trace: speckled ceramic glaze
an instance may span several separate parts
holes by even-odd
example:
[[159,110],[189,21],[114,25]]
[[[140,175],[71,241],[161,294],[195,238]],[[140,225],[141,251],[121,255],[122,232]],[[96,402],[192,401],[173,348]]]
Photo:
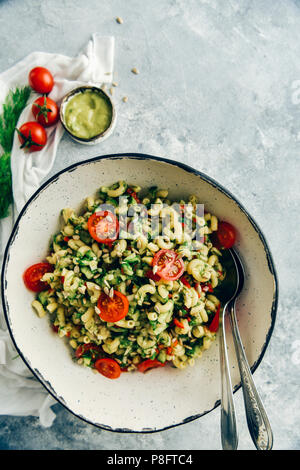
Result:
[[[237,248],[245,264],[246,274],[245,287],[238,303],[238,321],[242,338],[249,363],[253,371],[261,361],[273,330],[277,305],[277,282],[272,258],[263,235],[249,214],[228,191],[210,178],[183,164],[155,157],[136,154],[123,154],[96,158],[74,165],[55,176],[42,186],[25,206],[15,226],[7,247],[2,271],[2,295],[6,318],[12,338],[21,356],[31,370],[52,395],[70,411],[88,422],[105,429],[127,432],[148,432],[161,430],[184,423],[199,417],[215,408],[220,402],[220,382],[218,341],[196,361],[196,366],[182,370],[168,368],[155,369],[145,374],[124,372],[118,380],[110,380],[73,362],[68,348],[62,339],[51,331],[47,317],[40,320],[31,308],[32,295],[23,285],[22,274],[28,266],[43,259],[46,255],[51,235],[59,228],[59,214],[61,209],[67,207],[79,208],[83,200],[103,185],[108,185],[120,179],[145,187],[156,185],[169,190],[170,198],[186,198],[191,194],[196,194],[205,207],[219,218],[231,223],[238,229]],[[241,384],[231,334],[228,326],[228,343],[232,382],[236,390]]]

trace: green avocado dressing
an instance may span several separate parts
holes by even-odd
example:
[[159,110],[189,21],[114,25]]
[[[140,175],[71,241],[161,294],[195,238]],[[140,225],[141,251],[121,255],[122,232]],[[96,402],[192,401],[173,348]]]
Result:
[[102,133],[110,126],[112,119],[112,106],[108,98],[103,95],[102,94],[92,90],[85,90],[73,96],[67,104],[64,117],[66,126],[71,133],[76,137],[84,139],[89,139]]

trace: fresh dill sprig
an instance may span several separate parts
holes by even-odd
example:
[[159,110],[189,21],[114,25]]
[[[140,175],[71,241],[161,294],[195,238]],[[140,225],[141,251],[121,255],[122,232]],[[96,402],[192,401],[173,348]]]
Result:
[[5,218],[8,214],[8,208],[12,200],[12,181],[11,177],[10,156],[10,152],[4,153],[0,159],[0,218]]
[[2,113],[0,116],[0,144],[4,153],[0,158],[0,218],[5,218],[8,214],[8,208],[12,201],[12,186],[10,160],[10,155],[12,148],[15,129],[19,118],[26,105],[32,89],[28,86],[24,86],[10,91],[7,96],[3,105]]
[[31,90],[29,86],[26,86],[21,88],[16,88],[15,90],[11,90],[7,96],[3,105],[3,111],[0,117],[0,144],[5,152],[10,152],[12,149],[14,133],[17,123],[21,113],[25,107],[29,98]]

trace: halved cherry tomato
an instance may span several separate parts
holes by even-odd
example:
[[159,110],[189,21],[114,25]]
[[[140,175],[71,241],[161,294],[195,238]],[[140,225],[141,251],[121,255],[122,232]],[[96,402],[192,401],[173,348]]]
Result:
[[236,239],[236,231],[235,229],[230,223],[226,222],[220,222],[218,228],[217,232],[214,233],[214,238],[213,236],[214,241],[216,241],[219,246],[219,248],[223,248],[227,249],[231,248],[234,244]]
[[86,352],[91,350],[96,352],[99,353],[101,352],[101,348],[98,346],[92,343],[86,343],[88,344],[80,345],[78,346],[75,353],[75,356],[78,358],[82,357]]
[[182,275],[184,271],[184,264],[181,258],[178,257],[175,251],[167,249],[162,249],[157,252],[154,256],[152,265],[155,267],[155,273],[162,279],[169,281],[178,279]]
[[30,87],[34,89],[37,92],[43,94],[49,94],[52,89],[54,84],[54,80],[52,75],[50,71],[46,68],[42,67],[34,67],[30,72],[28,78],[29,83]]
[[117,239],[119,231],[119,223],[117,217],[111,212],[106,210],[93,213],[88,220],[88,229],[91,236],[94,239],[99,243],[104,243],[108,244],[112,242]]
[[108,295],[103,292],[100,296],[98,302],[98,307],[100,311],[99,315],[102,320],[107,322],[111,322],[113,323],[118,321],[122,319],[127,315],[129,307],[129,302],[126,296],[120,292],[114,289],[114,294],[112,298]]
[[176,259],[176,255],[175,251],[168,249],[160,249],[154,256],[152,264],[154,266],[152,267],[157,266],[156,272],[159,276],[160,271],[166,267],[167,265],[171,263]]
[[184,271],[185,268],[183,260],[180,258],[176,258],[173,263],[170,264],[160,271],[160,275],[161,279],[168,281],[173,281],[179,279],[182,275]]
[[38,123],[45,127],[48,127],[54,124],[58,121],[59,113],[59,109],[55,101],[48,97],[44,96],[37,98],[34,102],[32,106],[32,111],[35,118]]
[[121,369],[119,365],[114,359],[110,358],[99,358],[95,363],[95,367],[98,371],[100,373],[106,377],[110,379],[115,379],[121,376]]
[[154,368],[166,366],[164,365],[166,364],[159,361],[157,359],[151,360],[153,359],[148,359],[138,364],[137,369],[138,367],[138,371],[143,373],[149,370]]
[[53,267],[50,263],[42,262],[31,266],[24,272],[23,277],[24,282],[26,287],[30,290],[34,292],[39,292],[50,289],[48,283],[40,281],[45,273],[53,271]]

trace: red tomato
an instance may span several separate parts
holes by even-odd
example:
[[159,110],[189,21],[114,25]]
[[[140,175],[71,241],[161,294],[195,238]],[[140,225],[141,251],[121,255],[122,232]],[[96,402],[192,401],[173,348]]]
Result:
[[147,278],[151,279],[156,282],[159,282],[161,278],[160,277],[159,275],[153,273],[152,269],[148,270],[145,274]]
[[35,100],[32,106],[32,111],[35,118],[38,123],[45,127],[48,127],[54,124],[58,121],[59,113],[58,114],[59,109],[55,101],[45,96],[44,97],[40,97]]
[[[97,353],[101,352],[101,348],[98,346],[92,343],[86,343],[88,344],[80,345],[78,346],[75,353],[76,357],[79,358],[83,356],[86,352],[91,350],[96,352]],[[93,356],[93,353],[92,354]]]
[[155,273],[162,279],[169,281],[178,279],[183,273],[185,268],[182,259],[177,257],[177,254],[172,250],[163,249],[158,251],[155,255],[153,259],[153,266],[157,266]]
[[93,213],[88,220],[88,229],[91,236],[94,239],[99,243],[104,243],[108,244],[112,242],[117,239],[119,230],[119,223],[117,217],[111,212],[106,210]]
[[151,360],[153,359],[148,359],[138,364],[137,369],[138,367],[139,372],[143,372],[143,373],[149,370],[154,368],[161,367],[165,366],[166,363],[163,363],[157,360],[158,359]]
[[25,271],[23,275],[23,279],[25,284],[28,289],[34,292],[39,292],[50,289],[47,283],[41,281],[41,279],[45,273],[53,271],[53,267],[51,264],[44,262],[38,263],[31,266]]
[[176,259],[176,255],[175,251],[168,249],[160,249],[155,255],[153,259],[153,264],[152,262],[153,267],[157,265],[156,274],[160,275],[160,272],[168,265],[172,263]]
[[129,188],[127,189],[127,193],[131,195],[135,200],[139,205],[141,202],[136,193],[136,192],[133,191],[133,189]]
[[178,327],[182,329],[184,329],[184,324],[181,322],[176,318],[174,320],[174,324]]
[[213,293],[214,290],[213,289],[211,284],[210,283],[202,286],[201,287],[202,291],[204,292],[208,292]]
[[182,259],[181,258],[177,258],[172,264],[167,266],[166,268],[161,271],[160,276],[163,279],[167,281],[173,281],[179,279],[182,275],[185,269],[184,263]]
[[209,330],[212,332],[217,332],[219,327],[219,317],[221,305],[219,303],[219,305],[213,318],[209,326]]
[[35,67],[30,71],[29,76],[28,78],[30,87],[37,92],[43,94],[48,94],[52,89],[54,84],[54,80],[52,75],[50,71],[47,69],[43,67]]
[[191,286],[187,280],[183,275],[180,280],[186,287],[191,288]]
[[152,264],[155,268],[153,272],[157,275],[162,279],[167,280],[175,280],[179,278],[183,274],[184,268],[184,264],[182,260],[177,257],[176,251],[166,249],[162,249],[157,252],[154,257]]
[[100,373],[106,377],[110,379],[115,379],[121,376],[121,369],[119,365],[114,359],[110,358],[100,358],[102,359],[98,359],[95,363],[95,367],[98,371]]
[[218,227],[218,231],[214,234],[215,238],[215,239],[219,245],[219,247],[227,249],[231,248],[234,244],[236,239],[236,231],[234,227],[229,223],[225,222],[220,222]]
[[17,129],[19,140],[21,144],[21,148],[27,149],[31,152],[39,151],[43,149],[47,142],[47,135],[45,130],[42,125],[34,121],[29,122],[25,123],[18,129]]
[[129,301],[125,295],[118,291],[114,290],[114,295],[112,298],[104,293],[101,294],[97,305],[100,311],[99,315],[102,320],[107,322],[111,322],[113,323],[118,321],[122,319],[127,315],[129,307]]

